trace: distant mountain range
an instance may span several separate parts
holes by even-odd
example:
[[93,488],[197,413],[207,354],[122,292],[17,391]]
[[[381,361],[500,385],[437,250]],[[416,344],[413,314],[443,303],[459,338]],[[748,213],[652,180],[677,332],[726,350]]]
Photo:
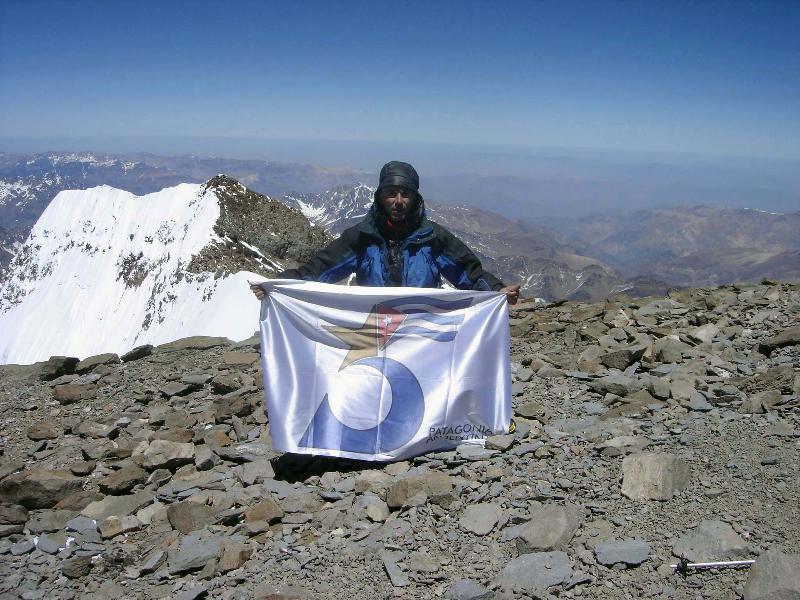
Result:
[[674,286],[683,287],[716,285],[767,278],[789,281],[800,281],[800,211],[783,214],[754,209],[714,208],[696,206],[651,209],[620,216],[596,215],[573,220],[548,221],[549,225],[568,237],[584,241],[583,251],[602,260],[628,276],[653,275]]
[[[800,213],[777,214],[754,210],[699,207],[654,208],[622,215],[602,215],[573,219],[552,219],[545,215],[532,215],[526,220],[513,220],[495,212],[502,203],[485,203],[483,208],[460,206],[426,200],[429,217],[449,228],[477,252],[487,267],[508,282],[520,282],[527,296],[597,300],[620,293],[636,296],[664,293],[669,286],[721,285],[728,282],[757,280],[766,277],[785,280],[800,280]],[[346,169],[324,169],[312,166],[189,156],[163,157],[149,155],[101,156],[88,153],[52,153],[20,156],[0,153],[0,269],[8,264],[49,202],[60,190],[85,188],[105,184],[142,195],[184,182],[204,182],[223,171],[256,192],[265,193],[298,210],[311,222],[334,236],[363,217],[372,202],[373,187],[360,182],[375,175]]]

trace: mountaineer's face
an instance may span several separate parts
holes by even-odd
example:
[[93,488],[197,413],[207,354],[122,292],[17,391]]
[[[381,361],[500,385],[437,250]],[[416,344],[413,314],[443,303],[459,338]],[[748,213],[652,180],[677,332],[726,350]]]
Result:
[[408,216],[414,207],[416,199],[416,193],[411,189],[395,186],[389,186],[380,190],[378,198],[382,209],[392,223],[399,224],[403,222]]

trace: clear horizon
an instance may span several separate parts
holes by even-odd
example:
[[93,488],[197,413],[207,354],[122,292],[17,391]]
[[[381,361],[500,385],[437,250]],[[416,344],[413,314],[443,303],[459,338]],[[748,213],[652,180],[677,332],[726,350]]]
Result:
[[[298,5],[243,1],[229,6],[218,2],[178,0],[148,7],[136,2],[63,2],[5,0],[0,5],[0,125],[3,139],[33,144],[42,139],[103,139],[125,144],[130,138],[199,139],[239,142],[289,141],[323,157],[327,145],[412,149],[415,144],[476,148],[546,149],[565,152],[657,153],[798,160],[800,154],[800,2],[676,2],[668,6],[637,2],[489,3],[479,1],[404,4],[345,2],[336,4],[309,2]],[[209,155],[211,147],[187,151]]]

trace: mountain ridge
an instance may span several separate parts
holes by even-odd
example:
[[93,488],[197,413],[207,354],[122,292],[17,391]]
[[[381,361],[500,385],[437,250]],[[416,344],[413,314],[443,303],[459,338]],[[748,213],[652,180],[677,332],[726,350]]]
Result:
[[37,347],[52,346],[59,353],[90,352],[105,343],[124,351],[138,344],[162,342],[181,333],[248,337],[257,327],[254,302],[246,280],[271,276],[305,259],[328,239],[323,231],[310,226],[302,215],[279,202],[252,192],[234,180],[221,175],[203,185],[186,183],[141,197],[106,185],[79,191],[62,191],[46,209],[9,267],[10,276],[0,288],[0,363],[38,359],[33,353]]

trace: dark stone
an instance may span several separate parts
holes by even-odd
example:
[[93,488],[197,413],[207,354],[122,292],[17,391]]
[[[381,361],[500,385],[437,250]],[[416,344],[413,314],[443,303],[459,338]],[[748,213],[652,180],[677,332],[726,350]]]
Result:
[[188,394],[201,388],[201,386],[183,383],[175,381],[174,382],[170,382],[160,387],[159,390],[165,397],[178,396],[183,396]]
[[153,345],[149,344],[145,344],[134,348],[120,357],[122,362],[129,362],[141,359],[151,355],[153,352]]
[[607,367],[617,369],[621,371],[627,368],[628,366],[641,359],[646,350],[646,346],[634,346],[617,350],[604,355],[600,358],[600,362]]
[[43,381],[49,381],[61,376],[74,373],[74,370],[79,361],[78,357],[55,356],[51,356],[49,360],[40,364],[38,378]]
[[241,384],[233,377],[226,375],[220,375],[215,377],[211,382],[211,386],[213,391],[218,394],[226,394],[234,391],[240,388]]

